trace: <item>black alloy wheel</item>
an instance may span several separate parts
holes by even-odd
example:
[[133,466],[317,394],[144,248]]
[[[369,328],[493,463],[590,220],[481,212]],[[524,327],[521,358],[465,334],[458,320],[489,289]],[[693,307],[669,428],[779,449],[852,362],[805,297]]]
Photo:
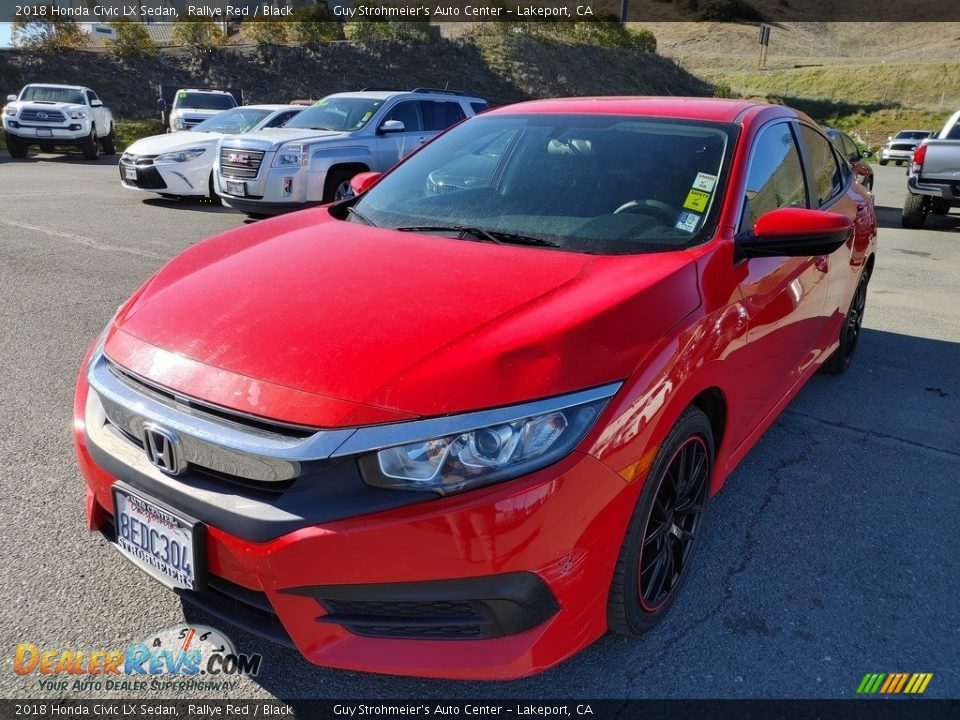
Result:
[[823,371],[828,374],[837,375],[841,374],[847,370],[851,364],[856,350],[861,332],[865,310],[867,290],[869,281],[869,273],[865,270],[858,284],[841,328],[838,348],[822,367]]

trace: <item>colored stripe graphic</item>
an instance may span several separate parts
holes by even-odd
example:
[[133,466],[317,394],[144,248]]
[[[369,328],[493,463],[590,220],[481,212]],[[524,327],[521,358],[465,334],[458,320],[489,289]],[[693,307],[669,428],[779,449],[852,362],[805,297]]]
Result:
[[856,694],[897,694],[901,693],[908,694],[923,694],[933,677],[933,673],[866,673],[856,689]]

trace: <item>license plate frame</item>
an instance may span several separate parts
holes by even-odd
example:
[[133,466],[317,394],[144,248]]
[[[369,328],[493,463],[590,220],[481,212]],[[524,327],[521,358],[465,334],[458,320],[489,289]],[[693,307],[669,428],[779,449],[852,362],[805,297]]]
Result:
[[52,137],[52,130],[49,128],[37,128],[36,133],[37,137],[48,137],[46,138]]
[[245,181],[237,180],[225,180],[226,190],[227,194],[242,197],[246,197],[246,185]]
[[[112,487],[114,509],[115,547],[137,567],[169,588],[196,591],[203,588],[206,580],[204,546],[204,526],[194,518],[171,508],[162,502],[118,480]],[[131,537],[143,531],[133,532],[129,520],[132,516],[143,527],[167,538],[168,555],[174,541],[188,537],[188,542],[178,542],[179,551],[189,551],[191,573],[177,570],[174,564],[152,553],[146,548],[131,541]],[[154,521],[147,517],[148,511],[157,516]],[[148,543],[153,541],[153,536],[148,534]],[[129,519],[124,523],[124,514]],[[175,535],[172,541],[169,535]],[[153,557],[152,563],[147,557]]]
[[136,168],[132,167],[123,167],[124,179],[128,181],[137,181],[137,172]]

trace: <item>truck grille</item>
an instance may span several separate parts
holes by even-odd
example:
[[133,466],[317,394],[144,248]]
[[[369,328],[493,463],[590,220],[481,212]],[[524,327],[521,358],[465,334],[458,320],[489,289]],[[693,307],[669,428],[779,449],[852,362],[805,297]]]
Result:
[[917,145],[913,143],[895,143],[890,146],[890,150],[897,151],[913,151]]
[[19,120],[29,122],[65,122],[65,117],[62,112],[54,110],[35,110],[25,109],[20,112]]
[[220,148],[220,174],[225,177],[252,179],[257,177],[265,152],[260,150],[253,150],[226,148]]

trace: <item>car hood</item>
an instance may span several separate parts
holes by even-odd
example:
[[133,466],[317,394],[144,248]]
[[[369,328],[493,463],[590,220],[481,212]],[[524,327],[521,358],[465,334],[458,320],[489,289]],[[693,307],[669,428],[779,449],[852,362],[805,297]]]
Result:
[[17,106],[20,110],[27,109],[40,111],[49,110],[54,110],[67,111],[82,110],[89,111],[87,105],[61,102],[45,101],[13,101],[9,104]]
[[211,117],[225,111],[222,109],[205,109],[197,108],[181,107],[173,110],[172,113],[175,116],[188,116],[186,115],[197,117]]
[[158,155],[163,153],[174,152],[196,147],[215,147],[223,135],[219,133],[212,133],[185,131],[173,132],[175,133],[162,134],[140,139],[136,141],[126,148],[125,153],[135,155]]
[[287,215],[234,230],[194,246],[167,264],[118,314],[104,348],[108,357],[135,373],[187,396],[273,419],[321,427],[369,424],[467,411],[522,402],[622,380],[634,370],[652,344],[699,305],[694,260],[683,251],[641,256],[596,256],[404,233],[333,220],[325,207]]
[[323,131],[299,128],[275,128],[223,138],[223,147],[246,149],[275,150],[281,145],[288,142],[308,140],[312,142],[325,142],[349,137],[350,133],[335,131]]

